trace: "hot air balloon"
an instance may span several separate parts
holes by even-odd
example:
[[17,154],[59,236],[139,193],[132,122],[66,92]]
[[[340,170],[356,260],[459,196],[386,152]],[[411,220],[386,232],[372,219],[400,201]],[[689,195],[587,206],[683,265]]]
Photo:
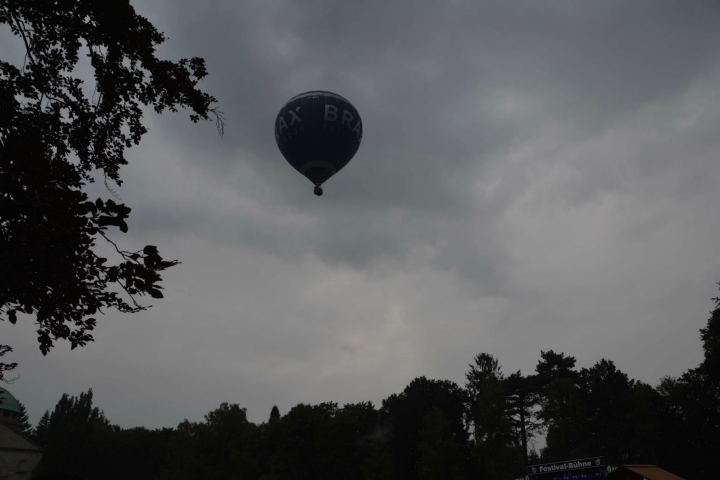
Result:
[[348,164],[358,150],[363,134],[362,123],[358,112],[348,100],[337,94],[325,91],[310,91],[293,97],[282,107],[275,121],[275,135],[277,144],[281,152],[290,165],[307,178],[315,185],[314,193],[319,196],[323,193],[321,185]]

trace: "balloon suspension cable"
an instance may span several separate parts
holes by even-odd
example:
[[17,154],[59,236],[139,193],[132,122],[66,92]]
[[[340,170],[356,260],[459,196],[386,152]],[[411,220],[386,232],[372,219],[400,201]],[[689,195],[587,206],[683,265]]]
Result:
[[299,183],[303,188],[307,187],[307,181],[308,179],[303,175],[293,168],[292,170],[298,179]]
[[314,194],[318,196],[322,196],[323,195],[323,191],[321,187],[318,185],[317,184],[314,188]]

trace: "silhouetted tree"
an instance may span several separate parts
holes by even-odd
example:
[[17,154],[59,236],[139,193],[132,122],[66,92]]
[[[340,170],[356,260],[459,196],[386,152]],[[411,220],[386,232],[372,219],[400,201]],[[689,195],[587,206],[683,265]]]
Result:
[[49,444],[52,451],[57,452],[56,444],[61,443],[67,449],[63,456],[78,465],[77,473],[81,475],[95,478],[100,474],[108,459],[105,450],[109,434],[120,430],[119,427],[113,426],[99,407],[93,405],[93,392],[90,388],[87,393],[81,392],[78,397],[70,397],[65,394],[51,415]]
[[[122,312],[136,312],[146,309],[135,301],[138,294],[162,298],[159,273],[179,262],[162,260],[156,247],[149,245],[135,252],[122,250],[109,238],[107,230],[111,225],[126,233],[130,208],[110,200],[89,201],[82,188],[98,176],[121,185],[120,167],[126,164],[124,150],[139,142],[147,130],[142,124],[143,106],[152,106],[156,113],[181,108],[192,109],[191,120],[209,119],[215,99],[195,87],[207,72],[202,58],[183,59],[176,63],[156,58],[155,47],[166,40],[146,19],[136,14],[128,0],[101,2],[90,0],[0,0],[0,22],[21,40],[25,50],[24,65],[14,65],[0,60],[0,245],[0,315],[14,324],[20,313],[35,316],[41,353],[47,354],[56,339],[67,339],[73,349],[94,340],[89,332],[95,328],[95,314],[112,307]],[[86,52],[95,76],[95,94],[88,99],[83,92],[81,80],[72,75],[82,49]],[[113,245],[121,261],[114,265],[94,252],[95,241],[101,238]],[[0,379],[14,365],[0,363]],[[115,290],[117,286],[128,295],[122,298]],[[9,351],[7,346],[0,346],[0,356]]]
[[364,440],[371,431],[376,418],[377,412],[371,402],[361,402],[353,404],[347,404],[343,407],[338,409],[330,420],[326,422],[320,432],[320,443],[322,452],[323,478],[345,478],[351,480],[362,480],[362,465],[365,453],[365,449],[362,444]]
[[473,453],[475,476],[489,480],[501,480],[513,477],[518,467],[523,465],[523,458],[513,430],[513,411],[505,387],[505,378],[498,360],[488,353],[481,353],[474,358],[475,363],[470,365],[470,369],[466,375],[466,389],[469,394],[468,410],[466,412],[473,430]]
[[576,359],[563,353],[557,353],[552,350],[547,351],[541,351],[541,358],[536,367],[538,382],[540,388],[545,387],[556,380],[569,379],[576,381],[579,374],[575,369]]
[[713,439],[707,437],[708,408],[704,405],[705,395],[705,385],[697,375],[687,372],[679,378],[664,377],[657,389],[662,399],[658,414],[659,420],[658,459],[659,465],[683,477],[701,480],[714,478],[715,465],[709,466],[708,455],[712,450]]
[[662,399],[657,391],[647,384],[637,380],[631,392],[633,409],[628,418],[628,422],[632,427],[633,431],[628,451],[632,453],[632,459],[639,464],[651,464],[656,465],[658,461],[657,450],[657,440],[658,424],[657,411]]
[[279,478],[316,479],[325,478],[323,461],[325,457],[324,452],[323,431],[338,411],[338,405],[332,401],[312,406],[300,403],[291,409],[277,424],[279,428],[279,436],[277,448],[270,459],[270,467],[269,478]]
[[684,477],[702,480],[717,478],[716,458],[720,458],[720,363],[720,299],[716,298],[716,309],[712,311],[705,327],[700,330],[704,353],[704,360],[697,368],[689,370],[679,378],[664,377],[657,389],[660,399],[657,416],[657,456],[659,465]]
[[468,432],[463,420],[468,396],[466,391],[449,380],[429,380],[424,377],[417,377],[399,394],[394,394],[383,400],[382,411],[388,415],[392,423],[392,434],[390,442],[392,447],[396,479],[416,479],[420,478],[417,466],[421,459],[422,453],[418,446],[426,415],[434,408],[440,409],[444,418],[444,428],[456,441],[461,455],[469,461]]
[[393,456],[388,440],[379,440],[367,446],[361,469],[363,480],[395,480],[394,471]]
[[50,416],[47,428],[47,439],[46,448],[40,463],[34,472],[38,474],[55,473],[69,473],[89,478],[96,478],[102,475],[102,471],[107,465],[111,458],[106,449],[106,442],[102,434],[111,429],[110,423],[99,408],[92,405],[93,394],[91,389],[86,393],[82,392],[78,397],[63,395]]
[[469,370],[466,374],[466,380],[465,389],[468,395],[468,401],[465,413],[466,423],[474,435],[477,428],[478,418],[477,402],[481,393],[486,390],[490,379],[496,380],[502,382],[504,378],[498,359],[487,353],[482,353],[474,356],[474,364],[469,365]]
[[539,414],[547,430],[546,447],[542,452],[543,460],[552,461],[598,455],[604,455],[608,463],[636,463],[642,459],[653,458],[652,438],[653,434],[652,397],[646,386],[639,384],[617,369],[613,361],[602,359],[589,369],[583,368],[577,373],[569,369],[572,357],[563,358],[563,354],[552,354],[551,358],[562,360],[568,368],[554,369],[552,374],[537,375],[543,379],[544,389],[541,410]]
[[374,439],[373,428],[376,424],[377,412],[370,402],[363,402],[356,404],[348,404],[340,409],[334,401],[312,406],[299,404],[276,422],[269,426],[277,435],[275,446],[270,455],[269,470],[262,478],[263,480],[291,478],[302,479],[324,479],[345,478],[351,480],[361,480],[365,474],[370,473],[373,477],[381,471],[378,467],[383,460],[367,461],[367,453],[369,449],[378,454],[374,447],[378,442]]
[[605,456],[608,463],[637,463],[637,454],[632,447],[634,432],[634,427],[629,421],[634,410],[632,393],[635,386],[635,381],[628,378],[626,374],[617,369],[613,361],[602,359],[589,369],[581,369],[580,374],[580,392],[586,407],[587,416],[584,425],[584,431],[589,452],[598,452]]
[[504,386],[517,443],[519,444],[522,463],[514,473],[518,476],[524,475],[528,464],[528,441],[533,439],[542,429],[542,423],[536,419],[536,409],[540,401],[540,385],[537,376],[523,376],[519,370],[507,377],[504,382]]
[[546,447],[541,450],[542,461],[554,461],[585,456],[586,448],[582,435],[583,427],[582,422],[586,412],[578,383],[580,373],[575,370],[576,358],[560,353],[550,350],[541,352],[541,358],[536,367],[540,409],[537,416],[542,422],[546,435]]
[[[15,362],[10,363],[0,362],[0,381],[5,381],[5,372],[12,371],[17,367],[17,363]],[[0,357],[2,357],[9,353],[13,351],[12,347],[5,345],[0,345]]]
[[541,457],[543,461],[557,461],[585,457],[593,455],[593,451],[587,446],[584,432],[587,409],[583,401],[579,386],[570,378],[562,378],[549,383],[545,388],[542,408],[539,415],[546,431],[546,445],[541,451]]
[[715,298],[716,308],[712,313],[705,328],[700,330],[703,343],[704,359],[698,369],[698,374],[702,377],[705,388],[704,404],[707,415],[705,437],[708,441],[707,452],[709,458],[720,458],[720,298]]
[[29,437],[32,433],[32,426],[29,421],[29,419],[25,405],[21,402],[18,402],[20,409],[20,433],[24,435]]
[[359,439],[358,444],[363,450],[363,458],[361,467],[362,479],[367,480],[389,480],[394,479],[394,463],[392,450],[392,446],[390,442],[392,435],[392,423],[389,415],[381,410],[373,412],[373,420],[369,427],[369,432],[364,436]]
[[47,409],[39,420],[37,424],[33,430],[31,437],[35,442],[42,446],[46,446],[49,434],[50,424],[50,413]]
[[[655,463],[687,478],[714,479],[714,459],[720,457],[718,442],[718,376],[714,366],[720,320],[720,299],[701,335],[706,359],[677,379],[666,377],[656,389],[631,379],[606,358],[591,367],[575,371],[575,359],[552,351],[542,352],[536,375],[525,377],[519,372],[505,377],[497,359],[487,354],[477,355],[467,374],[466,390],[449,381],[416,378],[401,393],[389,396],[378,411],[368,401],[339,407],[334,401],[315,405],[299,404],[283,416],[273,407],[269,421],[256,426],[247,420],[245,409],[224,403],[198,423],[182,422],[177,428],[151,431],[141,427],[125,430],[110,424],[98,408],[92,406],[92,390],[76,399],[65,394],[52,413],[45,412],[32,435],[48,448],[38,471],[62,471],[81,474],[86,480],[136,478],[142,480],[193,479],[328,480],[338,478],[353,480],[476,478],[483,480],[504,480],[521,476],[524,463],[521,418],[529,431],[541,420],[547,436],[541,459],[532,448],[526,453],[531,463],[604,455],[609,463]],[[469,426],[474,438],[467,437]],[[533,406],[540,399],[540,410]]]
[[271,411],[268,423],[273,423],[280,419],[280,415],[279,410],[277,406],[273,406],[272,410]]
[[159,475],[158,479],[223,479],[232,478],[241,480],[258,478],[262,474],[251,455],[246,454],[249,438],[255,434],[256,426],[247,421],[246,410],[235,404],[222,403],[220,407],[205,415],[205,421],[197,423],[185,421],[178,426],[169,443],[166,467]]
[[101,471],[103,480],[121,480],[129,478],[140,480],[154,480],[160,471],[166,467],[168,443],[175,429],[164,428],[156,430],[149,430],[143,427],[124,429],[114,426],[109,428],[103,428],[93,432],[92,439],[93,443],[102,445],[104,451],[96,463],[95,471]]
[[716,309],[712,311],[706,326],[700,330],[704,353],[704,359],[698,369],[698,373],[706,377],[712,394],[718,394],[716,389],[720,384],[720,297],[714,299],[716,303]]
[[417,444],[419,452],[419,459],[416,467],[420,480],[462,480],[468,478],[470,472],[466,445],[462,443],[464,439],[454,436],[452,429],[452,422],[448,420],[442,410],[437,407],[432,407],[426,414],[423,420],[423,426],[419,433],[419,438]]
[[504,376],[498,359],[487,353],[480,353],[474,357],[474,364],[469,365],[470,369],[466,374],[466,390],[471,397],[478,395],[489,378],[493,378],[499,380],[503,380]]

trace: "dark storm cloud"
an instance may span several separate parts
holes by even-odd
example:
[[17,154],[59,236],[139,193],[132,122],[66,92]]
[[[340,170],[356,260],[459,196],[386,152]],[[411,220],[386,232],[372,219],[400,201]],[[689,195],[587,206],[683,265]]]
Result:
[[[507,150],[553,124],[565,126],[573,136],[586,137],[601,134],[610,124],[650,102],[677,93],[717,63],[717,3],[700,1],[691,8],[676,2],[585,2],[582,6],[568,2],[428,2],[266,2],[213,2],[198,4],[190,2],[150,3],[157,26],[173,25],[162,54],[206,57],[210,72],[206,88],[219,98],[229,124],[222,142],[177,117],[161,120],[167,139],[182,144],[188,160],[202,167],[206,174],[225,177],[227,187],[238,177],[238,164],[249,165],[258,176],[255,186],[237,180],[238,195],[258,196],[265,203],[319,218],[312,232],[268,230],[256,222],[233,222],[238,229],[233,240],[288,252],[285,240],[292,239],[293,249],[308,249],[326,259],[362,265],[381,255],[399,256],[417,243],[439,244],[452,230],[446,224],[488,223],[506,208],[500,196],[492,202],[477,202],[473,197],[474,184],[493,163],[503,162]],[[355,103],[363,118],[366,133],[360,151],[345,171],[329,182],[323,205],[299,187],[274,144],[272,125],[278,109],[292,95],[315,87],[338,91]],[[229,219],[198,213],[202,218],[171,219],[190,212],[164,214],[167,228],[183,231],[213,222],[227,224]],[[489,258],[479,263],[491,263],[501,255],[491,238],[479,237]],[[448,266],[466,268],[467,263],[447,253]],[[448,244],[457,247],[465,240],[451,238]]]
[[[303,2],[260,0],[243,2],[137,1],[134,6],[170,38],[158,51],[166,58],[198,56],[207,59],[209,74],[202,87],[217,97],[228,121],[224,138],[219,140],[211,124],[192,125],[184,115],[147,116],[150,133],[129,154],[120,196],[133,210],[123,248],[156,243],[164,255],[184,262],[164,276],[167,296],[145,315],[103,317],[93,346],[56,355],[51,369],[40,355],[17,358],[38,381],[24,386],[35,420],[62,393],[94,387],[109,417],[125,425],[173,426],[185,416],[195,420],[222,401],[240,401],[255,422],[264,420],[275,402],[283,413],[298,402],[380,400],[420,374],[462,382],[466,366],[480,350],[498,355],[507,372],[532,370],[542,348],[568,352],[584,367],[606,355],[631,375],[650,382],[696,365],[700,354],[697,331],[706,317],[719,267],[715,252],[720,223],[715,206],[720,199],[720,96],[720,6],[717,2],[609,1]],[[289,167],[275,146],[273,123],[280,107],[292,96],[315,88],[340,92],[356,106],[364,122],[364,139],[356,158],[326,185],[324,197],[313,197],[310,183]],[[21,352],[37,352],[31,330],[13,340]],[[122,398],[132,398],[147,409],[128,405]]]

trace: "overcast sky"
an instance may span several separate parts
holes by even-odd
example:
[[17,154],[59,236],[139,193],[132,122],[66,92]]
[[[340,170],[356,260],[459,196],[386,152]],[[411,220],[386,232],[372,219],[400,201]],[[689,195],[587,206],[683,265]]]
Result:
[[[94,343],[72,351],[64,341],[43,358],[31,321],[0,325],[3,343],[12,344],[20,378],[8,389],[27,406],[33,423],[66,392],[74,396],[90,388],[111,421],[122,426],[173,427],[185,418],[196,421],[225,401],[247,408],[250,421],[264,422],[275,404],[283,414],[298,403],[380,401],[419,376],[463,382],[474,355],[485,351],[498,357],[505,372],[532,373],[543,349],[574,355],[582,368],[608,357],[630,376],[655,385],[665,375],[677,376],[703,359],[698,329],[706,323],[720,279],[720,88],[720,4],[716,1],[361,1],[223,1],[135,0],[134,7],[169,37],[158,55],[173,60],[194,55],[206,58],[210,74],[202,87],[217,98],[226,116],[226,134],[220,139],[212,123],[192,124],[185,113],[146,116],[149,131],[140,146],[130,149],[119,195],[132,210],[129,233],[114,235],[127,250],[158,244],[162,256],[183,262],[164,275],[165,297],[143,313],[130,316],[110,313],[99,319]],[[351,100],[364,120],[364,139],[353,161],[325,185],[325,196],[314,197],[311,184],[288,165],[276,147],[272,122],[290,97],[315,88],[333,91]],[[4,32],[2,55],[13,56],[21,44]]]

